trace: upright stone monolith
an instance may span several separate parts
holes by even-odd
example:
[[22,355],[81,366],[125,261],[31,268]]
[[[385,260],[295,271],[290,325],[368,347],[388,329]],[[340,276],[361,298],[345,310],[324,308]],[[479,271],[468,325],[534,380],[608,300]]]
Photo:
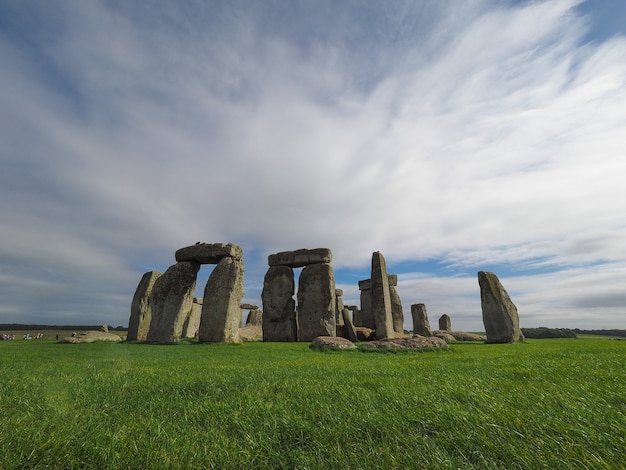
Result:
[[336,324],[339,328],[344,325],[344,320],[342,312],[344,308],[343,300],[342,299],[343,293],[343,289],[335,289],[336,301],[336,305],[335,309],[336,315]]
[[360,308],[358,318],[353,325],[375,329],[376,326],[372,312],[371,293],[371,279],[359,281],[360,299]]
[[308,342],[319,336],[336,336],[336,292],[334,275],[331,263],[316,263],[304,267],[299,278],[297,297],[298,301],[297,312],[298,334],[298,341]]
[[201,316],[201,312],[202,308],[203,300],[202,298],[194,298],[193,301],[191,311],[183,327],[183,331],[182,338],[193,338],[197,337]]
[[257,326],[262,327],[262,316],[263,312],[259,308],[257,305],[249,304],[242,304],[240,308],[249,310],[248,316],[247,316],[245,324],[247,326]]
[[353,342],[355,342],[358,340],[355,328],[350,317],[349,309],[345,308],[342,310],[343,324],[342,328],[345,338]]
[[293,269],[284,265],[270,266],[265,276],[262,294],[263,313],[262,317],[263,333],[263,341],[268,342],[292,342],[297,340],[297,329],[294,292],[295,294],[295,282]]
[[394,338],[394,332],[391,305],[391,299],[389,289],[389,282],[386,270],[386,264],[383,255],[379,252],[374,252],[372,256],[371,283],[371,307],[372,313],[375,323],[375,334],[377,339]]
[[490,272],[479,271],[478,277],[481,293],[481,302],[483,321],[487,337],[486,343],[508,343],[525,341],[519,326],[519,318],[516,306],[514,305],[506,291],[495,274]]
[[418,334],[422,336],[429,337],[433,336],[430,326],[427,314],[426,305],[421,303],[411,305],[411,310],[413,321],[413,333]]
[[395,287],[397,285],[397,281],[395,285],[390,283],[389,288],[391,304],[391,311],[392,315],[393,329],[395,333],[404,334],[404,318],[403,309],[400,297]]
[[242,323],[242,312],[240,307],[244,292],[244,268],[242,259],[225,257],[216,265],[207,282],[205,291],[198,337],[201,342],[225,342],[234,343],[239,342],[239,329]]
[[155,282],[162,274],[158,271],[150,271],[143,275],[138,285],[131,304],[131,312],[128,329],[127,338],[128,341],[143,341],[146,339],[152,316],[152,310],[150,300],[150,296]]
[[450,315],[444,314],[439,318],[439,330],[442,331],[452,331]]
[[183,261],[171,266],[155,281],[150,298],[152,310],[152,318],[146,341],[164,344],[177,341],[182,337],[183,327],[191,311],[196,281],[196,276],[200,266],[199,262]]

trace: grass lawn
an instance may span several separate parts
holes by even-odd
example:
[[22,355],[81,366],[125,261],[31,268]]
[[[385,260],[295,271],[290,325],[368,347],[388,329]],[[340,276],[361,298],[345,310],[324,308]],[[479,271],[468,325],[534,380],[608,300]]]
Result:
[[0,468],[365,468],[624,468],[626,444],[626,342],[597,339],[569,339],[561,340],[532,340],[514,345],[454,344],[449,352],[410,353],[312,352],[305,343],[185,344],[166,346],[124,343],[58,344],[54,341],[0,341]]

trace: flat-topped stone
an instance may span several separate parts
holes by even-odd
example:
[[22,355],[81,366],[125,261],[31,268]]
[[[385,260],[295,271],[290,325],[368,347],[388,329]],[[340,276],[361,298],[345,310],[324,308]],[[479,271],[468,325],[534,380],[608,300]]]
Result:
[[330,249],[326,248],[317,248],[315,249],[301,249],[293,251],[287,251],[274,254],[268,256],[268,263],[270,267],[277,266],[287,266],[293,268],[303,267],[311,264],[326,263],[330,263],[332,260],[332,253]]
[[198,243],[196,244],[182,248],[176,251],[175,256],[177,262],[186,261],[191,261],[203,264],[217,264],[226,257],[241,259],[243,255],[243,250],[239,245],[231,243]]
[[248,303],[242,303],[241,305],[240,303],[240,308],[246,310],[257,310],[260,308],[257,305]]
[[[371,279],[365,279],[367,280],[363,280],[359,281],[359,289],[362,290],[366,290],[371,289]],[[397,274],[387,274],[389,287],[390,286],[397,286],[398,283],[398,279]]]

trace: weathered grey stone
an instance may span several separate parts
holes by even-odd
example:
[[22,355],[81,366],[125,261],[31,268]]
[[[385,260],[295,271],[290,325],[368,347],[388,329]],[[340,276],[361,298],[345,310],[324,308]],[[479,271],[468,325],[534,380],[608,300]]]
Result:
[[375,334],[377,339],[393,338],[394,334],[389,286],[386,270],[386,264],[383,255],[379,252],[374,252],[372,256],[371,283],[371,309],[375,324]]
[[298,301],[297,311],[298,333],[298,341],[308,342],[319,336],[336,336],[336,318],[335,309],[336,305],[334,272],[330,263],[319,263],[306,266],[300,274],[297,297]]
[[191,311],[187,318],[183,327],[183,332],[182,337],[187,338],[192,338],[197,337],[198,333],[201,316],[202,305],[203,299],[199,298],[194,298],[193,301]]
[[198,243],[198,244],[185,247],[176,251],[175,255],[176,261],[191,261],[203,264],[218,264],[224,257],[229,257],[237,259],[242,259],[243,251],[240,246],[232,243]]
[[458,341],[485,341],[487,337],[472,333],[460,331],[451,331],[447,332],[452,336]]
[[429,322],[427,314],[426,305],[421,303],[411,305],[411,310],[413,321],[413,333],[426,337],[430,337],[433,336],[431,328]]
[[293,296],[295,292],[295,285],[293,269],[287,266],[274,266],[269,268],[265,276],[264,281],[262,295],[263,313],[262,317],[263,333],[263,341],[268,342],[291,342],[297,340],[297,329],[295,303]]
[[120,336],[116,334],[100,331],[88,331],[76,336],[69,336],[64,338],[59,341],[62,343],[91,343],[97,341],[107,341],[118,342],[122,340]]
[[451,320],[449,316],[450,315],[444,314],[439,318],[439,330],[444,331],[450,331],[452,330],[451,325]]
[[519,318],[517,309],[511,300],[508,294],[495,274],[490,272],[481,271],[477,273],[481,294],[481,302],[483,321],[487,337],[486,343],[510,343],[523,341],[524,337],[519,326]]
[[343,293],[342,289],[335,289],[336,304],[335,308],[336,316],[336,326],[344,326],[344,321],[342,313],[344,306],[342,298]]
[[204,299],[198,336],[201,342],[221,342],[234,343],[239,342],[239,329],[242,323],[242,314],[240,306],[244,293],[244,271],[243,260],[229,257],[225,257],[218,263],[209,277],[204,293]]
[[376,326],[372,311],[371,294],[371,288],[366,289],[360,289],[360,310],[357,316],[359,318],[354,322],[355,326],[362,326],[374,330]]
[[248,303],[242,303],[240,306],[241,309],[254,310],[260,309],[259,308],[257,305]]
[[352,342],[347,339],[339,337],[333,337],[321,336],[313,339],[311,345],[309,346],[311,349],[323,351],[324,350],[337,350],[356,349],[356,346]]
[[296,268],[319,263],[330,263],[332,260],[332,253],[330,249],[326,248],[319,248],[315,249],[301,249],[293,251],[287,251],[269,255],[268,260],[269,267],[278,266],[288,266],[292,268]]
[[[371,289],[371,279],[366,279],[358,282],[359,288],[361,290],[366,290]],[[398,282],[398,278],[396,274],[387,274],[388,281],[390,286],[397,286]]]
[[448,347],[447,343],[442,339],[435,337],[424,337],[417,335],[409,338],[404,338],[386,339],[369,342],[361,344],[359,348],[363,350],[372,349],[385,349],[404,350],[427,351],[442,349],[447,349]]
[[141,279],[135,292],[131,305],[131,312],[128,329],[127,341],[143,341],[146,339],[152,317],[152,313],[150,301],[150,296],[155,282],[162,274],[158,271],[151,271],[144,274]]
[[239,337],[242,342],[263,341],[263,333],[261,325],[248,325],[239,329]]
[[262,327],[262,316],[263,312],[259,309],[258,308],[254,309],[251,309],[248,314],[246,321],[246,326],[258,326]]
[[348,309],[344,308],[341,313],[343,318],[343,327],[344,337],[349,340],[353,342],[357,342],[357,334],[355,329],[350,318],[350,314]]
[[359,326],[355,326],[357,337],[359,341],[371,341],[375,339],[374,332],[374,330],[366,327]]
[[400,297],[395,287],[390,284],[389,289],[391,304],[391,309],[393,328],[394,332],[400,334],[404,334],[404,318],[403,309]]
[[435,337],[440,338],[444,340],[448,343],[456,341],[456,338],[450,334],[450,331],[436,330],[434,331],[433,332],[433,337]]
[[195,262],[183,261],[171,266],[155,281],[150,298],[152,309],[152,318],[146,340],[150,342],[163,343],[175,342],[181,338],[184,324],[191,310],[196,282],[196,276],[201,264]]

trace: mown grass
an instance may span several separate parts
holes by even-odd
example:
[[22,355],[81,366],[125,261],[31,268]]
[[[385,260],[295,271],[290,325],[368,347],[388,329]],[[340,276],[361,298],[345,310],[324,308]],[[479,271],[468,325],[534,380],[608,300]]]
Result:
[[514,345],[455,344],[451,351],[408,354],[366,354],[359,352],[313,352],[303,343],[189,344],[165,346],[124,343],[58,344],[52,341],[0,341],[0,404],[3,422],[0,428],[0,468],[366,468],[623,468],[626,430],[626,341],[586,340],[536,340]]

